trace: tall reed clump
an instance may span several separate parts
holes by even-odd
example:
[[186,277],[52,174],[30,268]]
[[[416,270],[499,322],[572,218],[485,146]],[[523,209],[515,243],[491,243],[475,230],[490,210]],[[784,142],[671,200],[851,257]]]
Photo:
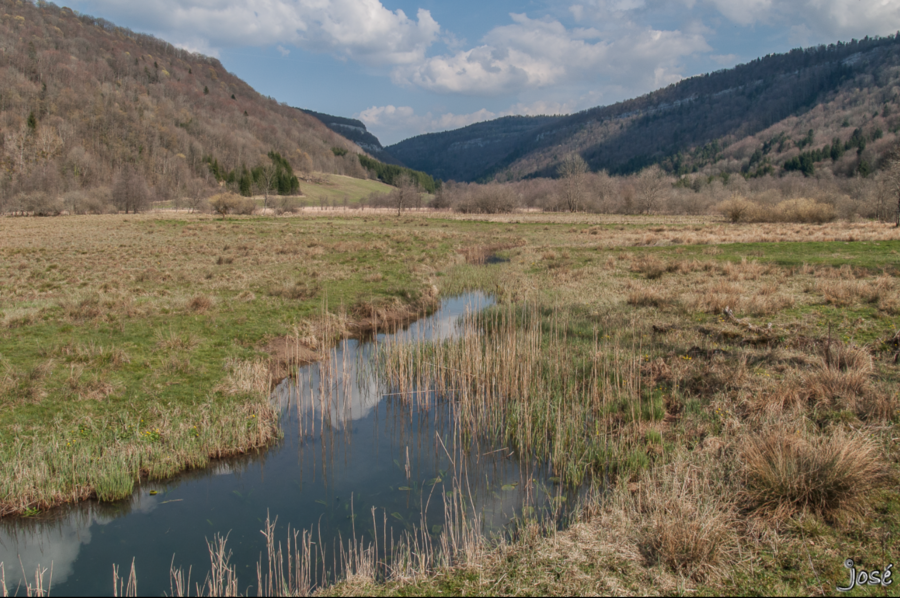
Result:
[[[454,475],[454,493],[444,495],[445,526],[437,537],[429,534],[424,518],[416,530],[395,538],[387,522],[387,514],[372,508],[370,521],[373,541],[367,541],[357,535],[355,525],[352,539],[336,538],[331,548],[315,530],[287,530],[286,542],[282,543],[275,536],[276,521],[267,516],[262,533],[266,540],[266,553],[256,565],[256,590],[259,596],[311,596],[326,585],[338,584],[336,591],[340,596],[340,584],[347,583],[356,593],[369,587],[369,594],[377,581],[410,581],[456,565],[472,565],[484,553],[485,541],[473,505],[464,498],[460,478]],[[238,596],[241,586],[239,566],[232,563],[226,536],[217,535],[207,544],[210,560],[210,570],[202,583],[196,583],[191,588],[190,573],[171,565],[170,570],[171,596]],[[137,583],[133,567],[127,581],[114,575],[114,587],[128,589],[120,595],[137,596]],[[366,518],[360,517],[360,530]]]
[[630,435],[620,433],[622,428],[635,422],[661,420],[665,413],[660,399],[642,387],[639,358],[635,347],[624,349],[615,344],[601,347],[596,330],[593,341],[584,339],[584,331],[573,326],[566,311],[508,305],[463,318],[461,335],[445,341],[392,342],[380,345],[376,358],[376,376],[385,391],[407,401],[427,404],[435,398],[452,401],[455,431],[465,444],[477,438],[497,446],[506,446],[526,457],[550,460],[557,474],[571,484],[580,484],[587,474],[607,468],[642,467],[646,458],[633,454]]

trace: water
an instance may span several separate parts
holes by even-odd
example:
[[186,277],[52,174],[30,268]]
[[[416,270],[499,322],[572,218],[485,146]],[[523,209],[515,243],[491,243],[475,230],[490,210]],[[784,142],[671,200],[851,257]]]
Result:
[[[220,460],[204,470],[187,473],[165,483],[145,483],[129,499],[106,505],[91,501],[58,509],[35,519],[0,519],[0,561],[5,565],[7,584],[13,592],[24,577],[33,581],[36,567],[52,568],[52,591],[59,595],[111,595],[113,564],[126,572],[134,560],[141,595],[169,593],[169,565],[192,570],[192,582],[202,582],[209,569],[208,543],[217,534],[226,535],[242,590],[255,592],[257,562],[265,555],[265,540],[260,532],[267,518],[277,519],[276,540],[286,541],[289,529],[311,529],[333,548],[337,536],[372,541],[375,533],[399,537],[417,525],[438,534],[444,522],[444,494],[453,491],[453,479],[465,482],[467,502],[475,508],[485,533],[499,530],[525,508],[545,511],[562,503],[562,490],[549,481],[552,472],[537,464],[522,461],[506,447],[458,446],[452,433],[452,402],[434,399],[428,408],[412,407],[398,396],[379,392],[364,365],[376,347],[373,342],[348,341],[334,351],[328,362],[302,367],[296,380],[284,380],[272,397],[281,407],[284,439],[270,449],[234,459]],[[467,311],[487,307],[492,300],[478,293],[444,301],[437,313],[391,335],[379,334],[375,342],[401,337],[412,339],[445,338],[455,333],[457,319]]]

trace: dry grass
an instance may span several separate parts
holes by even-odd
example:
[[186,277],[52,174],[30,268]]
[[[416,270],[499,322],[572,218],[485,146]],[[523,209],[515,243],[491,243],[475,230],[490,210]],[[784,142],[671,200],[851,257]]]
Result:
[[662,289],[655,287],[638,286],[629,292],[626,301],[630,305],[636,306],[661,308],[669,305],[673,303],[672,298],[664,293]]
[[859,515],[867,509],[871,495],[886,484],[890,478],[879,449],[872,441],[859,435],[837,430],[825,436],[806,438],[789,428],[777,427],[746,439],[741,454],[743,466],[744,488],[742,499],[747,508],[779,519],[807,510],[831,520],[844,515]]
[[705,579],[710,576],[717,577],[732,567],[737,551],[736,514],[723,486],[709,479],[711,470],[698,468],[686,462],[682,461],[645,476],[640,482],[635,500],[638,522],[639,545],[645,557],[652,563],[663,563],[675,573],[697,579]]
[[742,197],[734,197],[719,204],[716,209],[732,223],[746,222],[755,223],[769,222],[788,223],[806,223],[821,224],[834,221],[838,216],[833,206],[810,199],[802,198],[786,200],[776,205],[766,205],[757,203]]

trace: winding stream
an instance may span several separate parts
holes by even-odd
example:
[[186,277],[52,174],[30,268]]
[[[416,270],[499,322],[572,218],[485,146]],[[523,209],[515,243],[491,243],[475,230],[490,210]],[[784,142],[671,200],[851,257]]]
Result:
[[452,476],[464,471],[484,532],[501,530],[526,505],[539,509],[561,491],[548,481],[551,474],[545,468],[521,461],[504,447],[457,446],[452,437],[452,402],[437,400],[425,411],[380,391],[365,366],[379,342],[394,338],[426,339],[447,338],[456,333],[459,315],[491,305],[491,298],[475,293],[443,301],[439,311],[392,335],[380,334],[374,342],[345,341],[326,362],[301,367],[297,379],[284,381],[273,394],[282,411],[283,440],[268,450],[234,459],[216,461],[210,468],[186,473],[164,483],[143,483],[130,499],[104,505],[93,501],[58,509],[39,517],[0,520],[0,560],[5,566],[7,585],[13,593],[25,574],[32,581],[37,566],[52,568],[52,593],[59,595],[110,595],[114,563],[126,572],[134,560],[141,595],[169,593],[169,565],[192,570],[192,582],[202,582],[209,568],[208,540],[226,533],[242,592],[255,592],[257,562],[265,552],[265,540],[260,532],[268,515],[277,520],[276,539],[285,540],[289,529],[311,529],[332,547],[335,538],[357,536],[369,543],[373,538],[373,507],[380,532],[383,524],[397,537],[425,520],[426,528],[438,535],[444,522],[443,493],[452,491]]

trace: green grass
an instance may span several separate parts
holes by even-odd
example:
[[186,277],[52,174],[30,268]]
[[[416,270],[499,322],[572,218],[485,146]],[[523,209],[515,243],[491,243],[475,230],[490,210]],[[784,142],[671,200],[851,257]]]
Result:
[[884,270],[895,272],[900,268],[900,241],[888,240],[884,241],[857,241],[746,243],[721,244],[716,246],[722,252],[712,257],[703,253],[709,246],[702,245],[656,248],[640,248],[634,250],[641,253],[650,253],[665,257],[684,259],[691,258],[738,262],[744,259],[790,267],[797,267],[805,264],[838,268],[846,264],[876,272]]

